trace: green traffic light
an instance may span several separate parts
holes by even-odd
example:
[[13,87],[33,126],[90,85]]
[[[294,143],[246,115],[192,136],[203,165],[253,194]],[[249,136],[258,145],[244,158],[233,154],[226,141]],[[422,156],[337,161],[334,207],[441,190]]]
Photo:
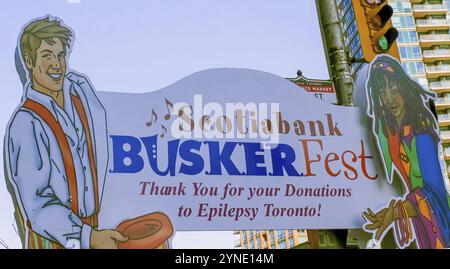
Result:
[[386,37],[384,36],[382,36],[379,40],[378,42],[379,44],[380,49],[384,51],[387,51],[389,48],[389,43]]

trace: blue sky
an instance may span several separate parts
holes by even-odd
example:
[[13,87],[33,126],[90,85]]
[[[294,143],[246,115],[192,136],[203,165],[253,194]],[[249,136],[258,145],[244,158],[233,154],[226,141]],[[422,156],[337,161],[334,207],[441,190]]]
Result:
[[[98,91],[147,92],[159,89],[197,71],[220,67],[234,67],[255,69],[270,72],[283,77],[295,77],[297,69],[301,69],[306,77],[320,79],[329,79],[314,0],[224,0],[220,1],[202,0],[135,0],[121,1],[93,0],[16,0],[0,2],[0,69],[2,84],[0,92],[0,136],[4,136],[5,127],[13,110],[20,100],[22,87],[14,66],[14,52],[20,30],[29,20],[49,14],[60,18],[75,31],[76,39],[69,61],[70,68],[88,75]],[[181,248],[195,247],[200,248],[232,248],[238,237],[229,232],[201,232],[197,233],[178,233],[174,240],[174,246]],[[0,187],[0,238],[11,247],[19,247],[19,242],[13,228],[12,204],[2,176]]]

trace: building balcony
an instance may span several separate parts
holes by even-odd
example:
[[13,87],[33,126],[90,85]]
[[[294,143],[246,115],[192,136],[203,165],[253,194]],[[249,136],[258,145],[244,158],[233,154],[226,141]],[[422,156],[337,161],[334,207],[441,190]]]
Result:
[[447,10],[445,6],[441,4],[417,4],[419,5],[414,5],[413,10],[413,16],[416,18],[422,18],[429,15],[442,15],[446,14]]
[[430,82],[429,87],[431,90],[437,93],[450,92],[450,81],[436,81],[434,82]]
[[429,63],[437,61],[442,61],[450,59],[450,49],[439,49],[435,50],[424,50],[423,53],[423,61],[427,63]]
[[450,76],[450,65],[437,65],[433,66],[427,66],[426,69],[426,75],[428,79],[433,79],[438,78],[444,76]]
[[450,168],[448,165],[443,172],[444,180],[445,182],[446,180],[446,184],[449,188],[448,188],[450,191],[450,186],[449,183],[450,185],[449,174]]
[[450,131],[441,131],[440,134],[441,134],[442,142],[445,143],[450,143]]
[[424,35],[421,35],[420,40],[420,46],[424,48],[425,48],[437,45],[446,45],[450,44],[450,34],[428,34]]
[[440,110],[449,109],[450,107],[450,96],[446,96],[442,98],[438,98],[435,100],[435,104],[436,110]]
[[450,125],[450,118],[448,114],[438,114],[438,122],[440,127],[450,126],[448,125]]
[[424,32],[436,30],[446,30],[450,29],[450,21],[446,19],[417,19],[416,22],[416,26],[417,32]]
[[450,161],[450,148],[446,148],[443,150],[444,156],[444,160],[448,161],[449,159]]

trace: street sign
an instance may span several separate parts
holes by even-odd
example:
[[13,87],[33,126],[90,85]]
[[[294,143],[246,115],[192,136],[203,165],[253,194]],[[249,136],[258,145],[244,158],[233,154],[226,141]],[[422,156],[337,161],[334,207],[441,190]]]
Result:
[[309,79],[303,76],[300,70],[297,72],[298,78],[287,78],[289,80],[305,90],[308,93],[321,100],[331,104],[337,104],[337,100],[335,88],[333,82],[329,80],[325,80]]

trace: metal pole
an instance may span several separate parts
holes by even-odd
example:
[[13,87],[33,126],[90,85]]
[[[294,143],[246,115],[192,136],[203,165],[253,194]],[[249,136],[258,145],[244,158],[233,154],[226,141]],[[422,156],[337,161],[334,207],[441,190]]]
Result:
[[336,0],[316,0],[316,4],[317,8],[320,26],[321,26],[322,38],[324,44],[326,59],[327,57],[328,68],[330,76],[335,86],[339,105],[352,106],[353,80],[350,68],[350,64],[348,59],[348,55],[345,49],[343,34],[341,28]]
[[[339,105],[349,106],[353,105],[352,97],[353,91],[353,79],[351,72],[349,58],[345,47],[344,40],[341,28],[337,4],[335,0],[316,0],[316,3],[321,31],[328,67],[329,74],[334,84]],[[311,248],[318,248],[318,231],[314,230],[310,230],[307,237],[311,237]],[[346,247],[347,230],[343,233],[344,241],[340,238],[343,244],[342,248]],[[333,235],[338,239],[338,233],[342,237],[342,231],[332,230]]]

